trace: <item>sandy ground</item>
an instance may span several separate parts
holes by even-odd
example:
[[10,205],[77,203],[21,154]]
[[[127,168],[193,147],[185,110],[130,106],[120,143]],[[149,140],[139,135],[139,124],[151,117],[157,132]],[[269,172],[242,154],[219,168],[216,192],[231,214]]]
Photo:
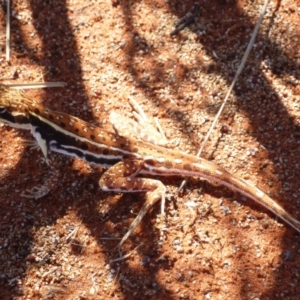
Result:
[[[79,160],[57,155],[57,167],[61,173],[60,182],[55,190],[41,200],[21,198],[22,192],[44,182],[50,172],[39,151],[24,147],[24,140],[32,138],[29,133],[0,125],[0,299],[217,299],[300,299],[300,238],[298,233],[259,205],[224,187],[192,178],[181,195],[176,194],[181,178],[162,178],[172,198],[166,205],[167,220],[160,218],[160,204],[155,205],[119,252],[116,247],[143,203],[143,195],[105,193],[98,188],[98,181],[103,171]],[[12,6],[11,62],[5,61],[5,1],[0,1],[0,77],[2,83],[25,83],[43,81],[64,81],[67,87],[26,91],[29,96],[52,109],[70,114],[112,131],[108,120],[109,112],[115,111],[131,118],[132,112],[128,99],[129,95],[141,104],[147,115],[157,117],[168,139],[181,151],[196,153],[227,91],[249,41],[264,1],[203,0],[195,23],[174,36],[170,36],[176,22],[190,10],[195,2],[151,0],[134,1],[32,0],[14,0]],[[252,182],[272,197],[296,218],[300,220],[300,98],[299,78],[300,1],[270,1],[261,29],[245,68],[202,156],[224,167],[232,173]],[[115,262],[111,260],[130,253],[127,259]]]

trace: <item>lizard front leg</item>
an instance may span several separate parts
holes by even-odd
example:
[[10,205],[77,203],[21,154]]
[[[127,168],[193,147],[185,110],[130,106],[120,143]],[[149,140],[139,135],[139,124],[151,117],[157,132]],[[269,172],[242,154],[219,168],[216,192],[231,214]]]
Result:
[[58,183],[60,177],[60,173],[58,170],[55,158],[53,156],[51,157],[48,156],[49,150],[46,141],[42,139],[40,135],[35,127],[31,126],[31,132],[36,139],[32,141],[26,141],[24,146],[28,146],[36,150],[41,149],[44,156],[44,160],[45,160],[50,169],[50,175],[42,186],[38,186],[31,188],[33,189],[27,190],[21,194],[22,197],[27,198],[31,198],[38,199],[43,197],[47,195],[51,191],[57,189]]
[[131,234],[134,230],[139,224],[144,216],[151,207],[160,199],[164,200],[166,191],[165,187],[161,181],[153,179],[135,177],[143,168],[144,160],[136,159],[126,159],[121,161],[110,168],[103,174],[99,182],[101,189],[105,191],[110,191],[126,193],[139,192],[146,192],[145,195],[146,200],[137,216],[130,226],[127,232],[121,240],[118,246],[121,246]]
[[60,173],[56,165],[56,162],[54,157],[52,157],[47,159],[47,163],[50,168],[50,174],[42,186],[36,186],[31,189],[27,190],[21,194],[22,197],[27,198],[32,198],[37,199],[41,198],[45,196],[51,191],[55,190],[57,188],[60,176]]

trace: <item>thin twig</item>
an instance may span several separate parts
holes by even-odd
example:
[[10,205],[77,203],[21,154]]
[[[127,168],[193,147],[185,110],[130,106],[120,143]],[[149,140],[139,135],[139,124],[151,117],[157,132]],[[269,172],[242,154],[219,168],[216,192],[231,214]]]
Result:
[[116,262],[127,259],[127,258],[133,254],[134,251],[135,253],[135,249],[136,250],[141,246],[144,244],[142,243],[140,244],[131,251],[125,255],[121,257],[114,259],[110,260],[110,263],[115,262]]
[[5,85],[11,88],[18,89],[25,89],[38,88],[59,87],[63,87],[67,84],[64,82],[45,82],[41,83],[25,83],[11,84],[7,84]]
[[7,5],[6,22],[6,60],[9,61],[10,59],[10,0],[7,0]]
[[[245,52],[240,65],[230,86],[226,96],[213,122],[208,132],[205,137],[204,141],[198,152],[196,156],[198,157],[200,156],[205,145],[215,126],[227,102],[235,84],[242,70],[243,69],[252,47],[262,21],[265,14],[268,3],[268,0],[265,0],[264,6],[263,7],[259,18],[257,22],[249,43],[247,48]],[[178,190],[180,191],[183,188],[187,181],[187,179],[184,179],[181,184]]]
[[157,117],[155,117],[153,118],[156,126],[159,132],[164,140],[167,141],[167,139],[161,126]]

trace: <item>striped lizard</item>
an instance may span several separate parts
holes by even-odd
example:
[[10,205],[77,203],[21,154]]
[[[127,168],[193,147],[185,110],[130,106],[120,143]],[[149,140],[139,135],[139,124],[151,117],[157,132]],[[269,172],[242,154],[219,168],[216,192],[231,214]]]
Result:
[[[161,199],[165,198],[166,188],[160,180],[141,177],[136,175],[169,176],[198,177],[224,185],[261,204],[295,229],[300,233],[300,223],[270,197],[253,185],[231,174],[223,168],[205,159],[173,150],[136,138],[122,136],[117,133],[106,131],[101,128],[92,125],[76,117],[59,112],[53,111],[31,100],[23,93],[0,84],[0,121],[16,128],[30,130],[39,145],[46,160],[51,151],[79,158],[93,164],[107,168],[99,181],[100,188],[104,191],[110,191],[123,193],[144,192],[146,199],[140,211],[119,244],[120,245],[129,237],[151,206]],[[48,191],[38,191],[32,192],[31,197],[36,198],[43,197]]]

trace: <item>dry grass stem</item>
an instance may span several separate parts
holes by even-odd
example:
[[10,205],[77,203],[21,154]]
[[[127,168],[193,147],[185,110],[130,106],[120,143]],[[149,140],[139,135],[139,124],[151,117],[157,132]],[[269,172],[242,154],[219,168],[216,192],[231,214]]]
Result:
[[[255,27],[249,43],[242,59],[241,64],[240,64],[233,80],[231,84],[224,100],[221,106],[212,123],[210,128],[205,137],[201,147],[200,148],[196,156],[199,157],[201,154],[213,130],[214,129],[219,118],[224,109],[224,108],[235,85],[239,76],[245,65],[247,59],[249,55],[251,49],[254,43],[256,37],[264,16],[265,15],[268,3],[268,0],[265,0],[265,2]],[[179,187],[180,191],[185,185],[188,179],[184,179]]]

